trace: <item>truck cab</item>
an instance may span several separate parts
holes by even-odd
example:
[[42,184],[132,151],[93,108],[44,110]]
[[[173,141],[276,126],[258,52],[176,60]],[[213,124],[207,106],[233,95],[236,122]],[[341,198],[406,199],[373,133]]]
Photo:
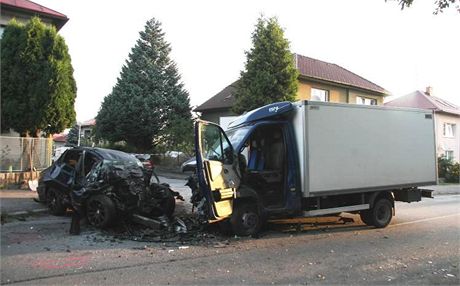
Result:
[[237,233],[245,235],[251,234],[258,230],[263,219],[271,214],[294,215],[301,212],[301,192],[298,177],[298,170],[296,161],[297,155],[293,130],[290,122],[283,117],[293,109],[291,102],[283,102],[269,105],[253,111],[239,118],[229,126],[229,130],[225,132],[218,125],[203,121],[198,121],[196,125],[196,146],[197,172],[199,185],[208,203],[208,214],[210,222],[222,221],[229,219]]

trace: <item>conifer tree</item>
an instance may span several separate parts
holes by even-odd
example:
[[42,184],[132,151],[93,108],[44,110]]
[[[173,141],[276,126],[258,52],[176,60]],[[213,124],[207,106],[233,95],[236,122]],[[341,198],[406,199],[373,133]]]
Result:
[[105,97],[100,110],[96,118],[96,136],[111,142],[125,141],[139,151],[146,151],[158,145],[165,144],[180,134],[172,134],[174,122],[182,122],[188,126],[183,132],[192,132],[192,126],[189,96],[182,83],[175,63],[171,60],[169,55],[171,50],[170,46],[166,41],[159,21],[152,19],[146,22],[144,31],[140,32],[140,36],[132,50],[111,93]]
[[67,47],[63,38],[57,32],[55,28],[43,24],[38,17],[34,17],[23,26],[13,19],[5,28],[1,41],[1,116],[2,130],[13,129],[23,136],[31,136],[38,137],[42,131],[45,135],[61,132],[75,121],[75,115],[74,104],[76,96],[76,85],[73,75],[73,69]]
[[285,39],[283,30],[278,23],[277,19],[272,17],[268,19],[259,18],[252,36],[252,47],[249,52],[246,52],[247,60],[245,65],[245,69],[241,72],[241,76],[236,86],[236,90],[235,94],[236,102],[233,108],[234,113],[239,114],[267,104],[279,101],[291,101],[295,100],[298,83],[298,73],[295,67],[293,56],[289,49],[289,41]]

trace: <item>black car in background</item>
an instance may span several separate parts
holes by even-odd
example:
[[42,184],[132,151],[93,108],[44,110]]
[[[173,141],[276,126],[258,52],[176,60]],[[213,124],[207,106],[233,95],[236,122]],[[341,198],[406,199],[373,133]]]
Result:
[[149,217],[155,217],[161,215],[171,216],[175,207],[175,198],[178,194],[170,189],[167,184],[151,183],[150,179],[152,172],[145,169],[140,161],[132,155],[120,151],[100,148],[78,147],[68,150],[50,167],[41,173],[37,190],[40,202],[45,202],[53,215],[63,215],[67,208],[72,208],[85,215],[90,224],[100,227],[105,227],[111,225],[116,217],[137,214]]

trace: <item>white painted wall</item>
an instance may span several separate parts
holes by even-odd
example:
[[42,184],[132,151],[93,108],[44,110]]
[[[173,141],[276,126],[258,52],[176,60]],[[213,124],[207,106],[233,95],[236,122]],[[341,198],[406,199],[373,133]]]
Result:
[[[446,150],[451,150],[454,154],[454,161],[460,162],[460,116],[451,114],[437,113],[435,114],[436,126],[436,147],[437,157],[444,155]],[[454,137],[448,137],[444,136],[443,131],[443,127],[444,123],[451,123],[455,124]]]

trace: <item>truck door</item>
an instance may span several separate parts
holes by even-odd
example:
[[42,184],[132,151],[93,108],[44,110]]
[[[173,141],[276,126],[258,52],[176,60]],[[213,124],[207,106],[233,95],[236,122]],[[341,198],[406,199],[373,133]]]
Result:
[[209,207],[209,220],[221,220],[229,217],[232,213],[235,194],[240,182],[238,171],[237,157],[235,156],[233,148],[224,131],[217,125],[208,122],[198,121],[195,126],[195,141],[197,165],[197,172],[200,189],[205,197]]

